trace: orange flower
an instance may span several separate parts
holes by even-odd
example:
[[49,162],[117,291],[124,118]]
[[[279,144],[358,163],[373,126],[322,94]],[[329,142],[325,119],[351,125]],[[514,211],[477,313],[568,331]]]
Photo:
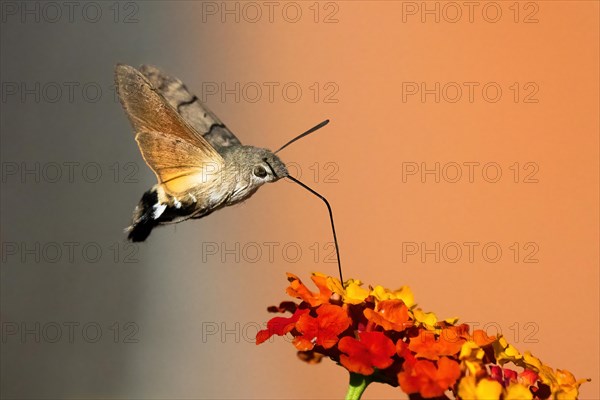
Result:
[[442,329],[441,333],[437,339],[434,332],[428,331],[421,329],[418,336],[410,339],[409,349],[414,352],[416,357],[425,358],[432,360],[438,360],[440,356],[451,356],[455,355],[460,351],[463,344],[466,340],[460,336],[460,333],[456,326],[451,328]]
[[376,311],[368,308],[364,310],[364,316],[371,322],[382,327],[386,330],[394,330],[400,332],[413,324],[409,324],[409,316],[408,309],[402,300],[386,300],[378,302]]
[[296,324],[296,328],[302,335],[295,338],[293,343],[298,350],[303,351],[313,350],[315,344],[321,346],[326,349],[333,347],[339,340],[338,336],[350,326],[351,321],[344,309],[338,306],[329,304],[323,304],[316,310],[317,318],[312,317],[307,313],[301,315]]
[[437,368],[434,362],[427,360],[420,360],[412,364],[405,365],[405,369],[398,374],[398,380],[402,390],[408,394],[419,393],[422,397],[427,398],[439,397],[443,395],[445,391],[455,384],[457,380],[461,375],[460,368],[458,363],[446,357],[441,357],[437,363]]
[[[482,330],[470,331],[468,324],[457,325],[458,318],[440,319],[434,314],[416,307],[412,294],[406,286],[395,293],[379,285],[369,290],[362,287],[360,280],[350,279],[342,283],[335,278],[315,273],[311,278],[319,291],[312,291],[304,285],[296,275],[288,273],[287,293],[300,302],[284,302],[268,308],[270,312],[291,312],[291,318],[276,317],[268,321],[267,329],[259,331],[256,337],[256,344],[263,343],[274,335],[291,335],[300,360],[313,364],[327,357],[350,371],[350,385],[347,398],[358,399],[368,384],[375,382],[398,386],[412,398],[445,398],[448,390],[451,398],[472,399],[511,399],[524,398],[573,400],[577,398],[579,387],[585,380],[577,380],[569,371],[553,370],[527,352],[522,354],[501,336],[489,336]],[[524,370],[520,372],[502,367],[509,362]]]
[[475,330],[470,338],[473,342],[475,342],[478,346],[483,347],[488,345],[496,341],[496,337],[494,336],[489,336],[485,331],[481,330]]
[[374,368],[384,369],[390,366],[393,362],[392,356],[397,352],[393,342],[381,332],[358,332],[360,341],[348,336],[342,338],[338,345],[338,349],[343,353],[340,357],[340,363],[350,371],[364,375],[370,375],[374,373]]
[[307,288],[295,274],[287,273],[290,284],[286,291],[290,296],[298,298],[308,303],[312,307],[314,307],[329,302],[332,292],[327,286],[327,276],[321,275],[313,274],[311,278],[319,290],[319,293],[314,293]]

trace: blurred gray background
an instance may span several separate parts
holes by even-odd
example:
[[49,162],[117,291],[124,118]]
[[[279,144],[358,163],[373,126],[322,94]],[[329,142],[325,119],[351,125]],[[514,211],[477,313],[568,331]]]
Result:
[[[51,2],[3,2],[0,37],[2,96],[0,125],[2,169],[1,214],[2,263],[1,276],[1,398],[253,398],[297,396],[290,389],[294,370],[308,371],[311,380],[332,393],[343,393],[347,380],[345,371],[328,364],[329,376],[299,363],[290,345],[284,341],[259,347],[253,345],[256,332],[269,317],[265,307],[284,299],[286,260],[253,261],[253,257],[220,256],[225,248],[242,244],[304,240],[305,251],[315,238],[330,241],[327,221],[319,219],[308,238],[298,237],[290,227],[307,217],[287,214],[280,200],[282,191],[298,196],[299,190],[286,185],[260,190],[251,201],[221,214],[221,218],[157,229],[146,244],[128,245],[123,232],[142,193],[155,183],[155,176],[144,164],[131,133],[131,127],[113,91],[113,71],[116,63],[153,64],[184,80],[199,97],[204,82],[255,81],[261,70],[277,58],[268,46],[270,24],[222,23],[218,17],[203,21],[202,2],[141,2],[74,2],[70,5]],[[219,100],[218,94],[209,105],[244,142],[273,148],[332,114],[312,101],[286,102]],[[302,196],[295,207],[326,217],[321,203]],[[300,150],[306,166],[320,160],[310,145]],[[219,247],[219,252],[204,259],[208,245]],[[321,77],[312,75],[302,82],[304,89]],[[338,377],[340,384],[328,389],[331,375]],[[267,272],[270,285],[257,286]],[[262,81],[282,80],[272,72]],[[316,59],[310,68],[321,69],[323,61]],[[280,366],[264,359],[270,353]],[[265,203],[269,203],[270,218],[265,218]],[[320,141],[325,150],[335,145]],[[315,264],[307,254],[304,264]],[[298,53],[298,66],[306,57]],[[287,130],[279,133],[274,125]]]
[[[1,149],[3,172],[1,203],[3,255],[1,276],[3,333],[1,373],[3,398],[181,397],[181,393],[155,391],[152,382],[158,369],[167,381],[171,374],[181,374],[165,359],[156,360],[146,349],[160,349],[159,335],[149,334],[146,322],[161,313],[161,297],[166,296],[159,282],[167,282],[176,271],[169,269],[161,242],[141,249],[124,243],[122,230],[129,222],[131,210],[144,190],[155,180],[138,156],[128,123],[114,95],[112,80],[114,64],[118,62],[137,64],[150,62],[167,67],[181,55],[178,43],[183,35],[169,19],[184,16],[185,10],[176,17],[165,3],[122,2],[73,3],[72,13],[60,2],[50,5],[39,2],[3,2],[1,31],[2,141]],[[215,39],[208,33],[193,40],[198,49]],[[145,280],[154,266],[161,266],[152,280]],[[162,334],[178,327],[162,325]],[[194,64],[195,73],[201,74],[203,68]],[[142,372],[139,365],[149,366]]]
[[[1,149],[3,173],[1,201],[3,254],[1,278],[2,366],[2,398],[163,398],[233,396],[240,390],[211,384],[222,372],[206,373],[219,348],[201,342],[201,321],[222,321],[215,313],[219,288],[211,285],[219,271],[190,258],[188,249],[202,237],[182,241],[186,229],[174,240],[155,240],[152,245],[131,246],[125,242],[122,230],[129,223],[131,213],[142,193],[156,181],[139,156],[127,119],[113,93],[113,66],[118,62],[133,64],[151,63],[188,77],[212,77],[225,66],[220,42],[227,41],[223,33],[200,21],[199,5],[181,2],[176,8],[161,2],[75,2],[71,15],[63,3],[58,3],[59,14],[42,2],[3,2],[1,31],[2,129]],[[194,366],[176,361],[187,353],[195,342]],[[200,231],[218,230],[209,220]],[[197,54],[206,54],[207,63],[197,64]],[[198,293],[191,297],[184,292]]]

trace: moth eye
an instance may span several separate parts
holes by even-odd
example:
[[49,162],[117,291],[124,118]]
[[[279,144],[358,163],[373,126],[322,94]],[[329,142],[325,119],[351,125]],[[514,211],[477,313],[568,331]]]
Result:
[[256,176],[260,178],[263,178],[267,176],[267,172],[265,168],[263,166],[259,165],[254,168],[253,173]]

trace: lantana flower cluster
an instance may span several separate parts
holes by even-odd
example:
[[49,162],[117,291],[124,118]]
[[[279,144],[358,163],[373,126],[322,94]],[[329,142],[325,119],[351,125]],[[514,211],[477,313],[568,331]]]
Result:
[[291,335],[300,359],[310,363],[320,362],[326,356],[350,371],[350,387],[348,398],[358,398],[369,383],[377,382],[398,386],[413,399],[426,398],[493,399],[577,399],[579,386],[586,380],[577,380],[569,371],[550,368],[528,352],[522,354],[501,336],[489,336],[482,330],[470,331],[468,324],[458,324],[456,319],[439,320],[435,314],[427,312],[416,306],[411,290],[406,285],[397,290],[390,290],[380,286],[365,288],[361,281],[352,279],[342,282],[336,278],[316,273],[311,278],[319,291],[312,291],[295,275],[288,273],[287,294],[301,302],[285,301],[278,306],[268,307],[270,312],[292,314],[287,317],[278,316],[267,322],[267,329],[257,332],[256,343],[261,344],[273,336]]

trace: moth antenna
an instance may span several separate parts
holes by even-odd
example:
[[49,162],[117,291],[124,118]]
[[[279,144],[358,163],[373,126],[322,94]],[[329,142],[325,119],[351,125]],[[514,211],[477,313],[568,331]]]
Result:
[[275,154],[282,150],[296,141],[306,136],[323,127],[329,123],[329,118],[310,129],[291,140],[276,151],[273,153]]
[[[336,252],[340,280],[343,287],[344,283],[342,271],[339,248],[335,229],[333,216],[332,209],[329,203],[326,198],[314,190],[297,179],[289,175],[285,176],[292,181],[296,183],[316,196],[322,200],[323,200],[327,207],[329,214],[334,241]],[[319,124],[322,126],[329,121],[324,121],[324,123]],[[316,126],[313,130],[317,129],[321,126]],[[305,135],[311,132],[309,130],[308,133],[302,134]]]

